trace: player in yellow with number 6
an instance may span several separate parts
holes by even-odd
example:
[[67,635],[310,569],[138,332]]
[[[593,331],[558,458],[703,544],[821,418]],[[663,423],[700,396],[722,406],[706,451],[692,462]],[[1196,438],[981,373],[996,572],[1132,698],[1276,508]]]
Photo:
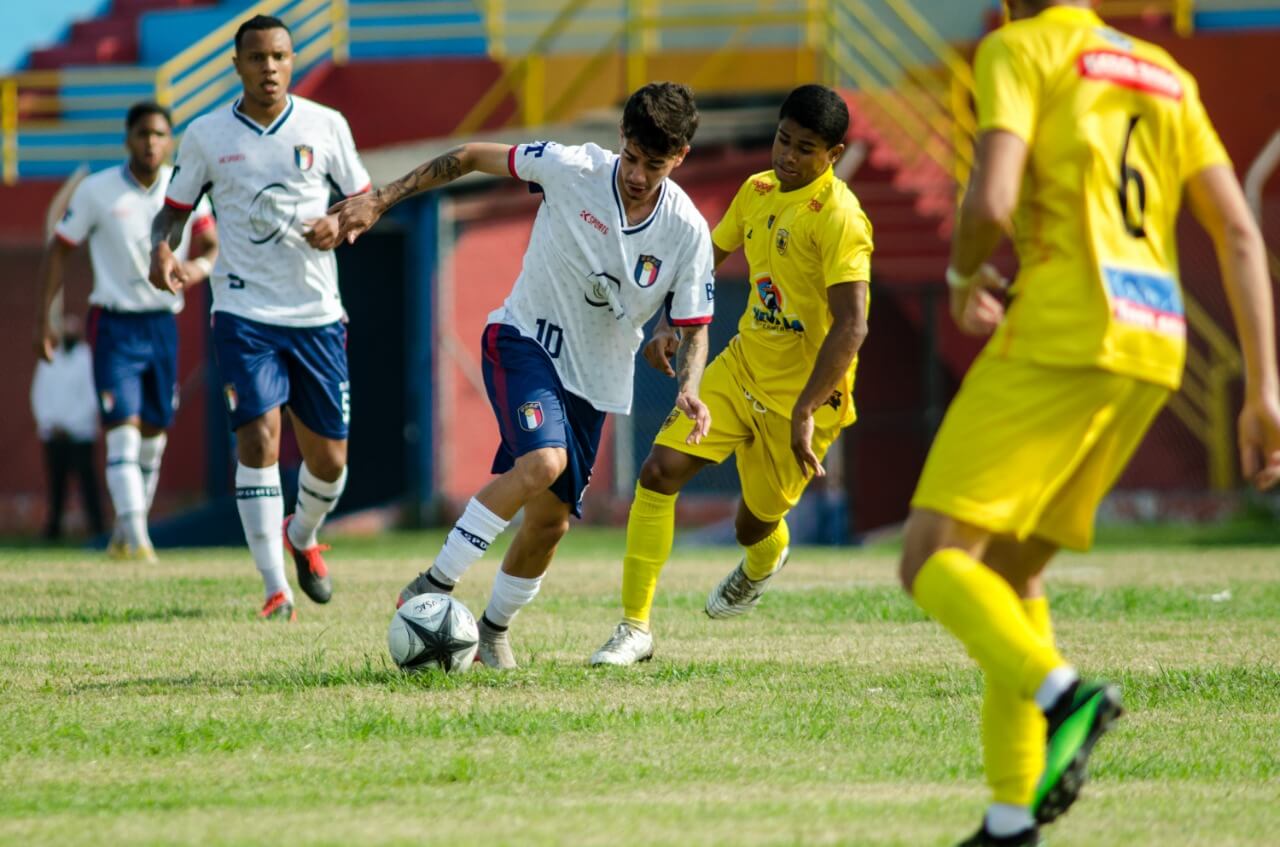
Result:
[[[1187,343],[1175,237],[1176,220],[1184,191],[1215,245],[1246,364],[1244,407],[1238,422],[1243,472],[1258,488],[1268,488],[1280,478],[1280,408],[1271,294],[1262,239],[1192,79],[1165,51],[1106,27],[1084,0],[1010,0],[1011,22],[983,40],[975,60],[978,137],[973,174],[958,218],[947,277],[953,316],[965,332],[992,335],[946,414],[914,495],[901,564],[901,581],[922,608],[958,638],[983,670],[986,686],[982,717],[985,770],[994,801],[969,845],[1040,845],[1039,827],[1063,814],[1078,796],[1092,746],[1121,712],[1119,690],[1111,684],[1083,681],[1056,649],[1040,575],[1059,547],[1085,551],[1092,543],[1095,511],[1180,379]],[[996,293],[1005,283],[985,261],[1008,231],[1021,261],[1008,312]]]

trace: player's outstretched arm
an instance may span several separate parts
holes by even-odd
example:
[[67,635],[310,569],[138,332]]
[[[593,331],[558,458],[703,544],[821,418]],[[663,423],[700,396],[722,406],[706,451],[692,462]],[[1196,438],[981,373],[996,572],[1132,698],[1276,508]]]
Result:
[[330,208],[328,213],[338,215],[340,238],[352,242],[371,227],[386,211],[405,198],[449,184],[467,173],[478,171],[499,176],[508,175],[508,160],[510,145],[476,142],[456,147],[425,163],[399,179],[373,192],[345,199]]
[[178,209],[166,203],[153,220],[152,229],[152,248],[149,280],[153,286],[160,290],[176,293],[189,281],[186,271],[173,252],[181,242],[183,231],[191,210]]
[[62,288],[64,259],[75,248],[55,236],[49,243],[43,256],[40,268],[41,289],[38,301],[34,347],[38,356],[48,362],[52,362],[54,350],[59,342],[53,330],[50,319],[53,302]]
[[1225,292],[1231,307],[1245,363],[1245,399],[1238,423],[1238,440],[1243,474],[1259,489],[1268,489],[1280,481],[1280,382],[1277,373],[1273,303],[1264,242],[1236,177],[1227,164],[1209,166],[1191,177],[1186,187],[1193,211],[1214,242]]
[[707,324],[683,327],[677,352],[678,368],[677,378],[679,386],[676,405],[686,416],[696,422],[686,441],[690,444],[698,444],[709,431],[711,423],[710,411],[700,399],[699,395],[701,378],[705,370],[709,347],[709,333]]
[[832,325],[820,348],[808,381],[797,399],[791,418],[791,445],[793,453],[804,475],[825,476],[825,470],[811,446],[814,429],[813,414],[831,398],[844,377],[868,334],[867,318],[868,281],[837,283],[827,289],[828,307],[832,315]]

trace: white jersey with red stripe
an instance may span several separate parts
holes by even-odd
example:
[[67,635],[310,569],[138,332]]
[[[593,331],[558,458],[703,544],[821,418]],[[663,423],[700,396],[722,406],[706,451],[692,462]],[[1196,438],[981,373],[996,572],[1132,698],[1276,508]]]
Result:
[[[94,279],[90,303],[110,310],[123,312],[180,311],[183,305],[182,293],[175,295],[154,288],[148,280],[152,222],[162,207],[173,168],[167,165],[161,167],[150,188],[140,183],[125,164],[89,175],[78,184],[61,219],[54,229],[55,238],[71,246],[78,246],[87,239]],[[203,200],[189,219],[177,252],[179,259],[186,259],[192,234],[214,226],[208,202]]]
[[539,186],[544,198],[536,216],[520,274],[504,304],[488,320],[508,324],[539,343],[550,356],[565,388],[604,412],[629,413],[632,401],[635,355],[644,339],[643,326],[665,304],[673,326],[705,325],[712,320],[714,293],[712,245],[708,225],[686,193],[669,178],[662,183],[654,210],[645,220],[629,226],[618,186],[619,155],[594,145],[563,146],[550,141],[517,145],[508,155],[511,175]]
[[339,112],[293,95],[282,113],[268,126],[259,125],[240,110],[239,101],[206,114],[193,121],[184,134],[166,200],[174,208],[189,209],[207,192],[219,219],[220,249],[212,277],[213,309],[268,324],[299,327],[320,326],[345,317],[337,284],[337,267],[333,252],[317,250],[305,243],[304,230],[307,223],[326,214],[332,190],[346,197],[369,190],[370,178],[358,156],[348,124]]

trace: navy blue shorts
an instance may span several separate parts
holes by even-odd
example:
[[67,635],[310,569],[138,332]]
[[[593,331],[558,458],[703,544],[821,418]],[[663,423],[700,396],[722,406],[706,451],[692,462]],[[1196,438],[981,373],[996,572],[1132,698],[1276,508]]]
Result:
[[492,473],[499,474],[511,469],[517,457],[541,448],[563,446],[569,455],[567,467],[549,489],[562,501],[570,505],[575,516],[581,517],[581,500],[589,481],[599,444],[606,415],[582,398],[564,390],[549,355],[533,340],[522,336],[515,328],[501,324],[489,324],[483,334],[483,374],[489,398],[499,425],[502,440],[492,465]]
[[176,318],[170,311],[120,312],[94,307],[91,313],[88,334],[93,354],[94,376],[102,424],[108,428],[135,416],[148,425],[160,428],[168,428],[178,405],[177,367],[178,337]]
[[225,312],[215,312],[212,321],[215,354],[223,382],[223,394],[234,430],[277,407],[287,405],[303,424],[319,436],[344,441],[348,436],[350,412],[349,383],[345,325],[341,322],[315,327],[289,327],[262,323]]

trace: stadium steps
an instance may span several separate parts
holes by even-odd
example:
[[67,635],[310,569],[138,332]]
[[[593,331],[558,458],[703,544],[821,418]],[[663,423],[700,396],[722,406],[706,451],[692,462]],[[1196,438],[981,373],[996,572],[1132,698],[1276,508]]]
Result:
[[44,70],[73,66],[98,65],[127,65],[136,63],[139,58],[139,38],[138,19],[144,13],[163,9],[190,8],[217,5],[217,0],[113,0],[106,12],[93,18],[72,23],[65,42],[54,46],[31,51],[28,57],[28,66],[33,69]]

